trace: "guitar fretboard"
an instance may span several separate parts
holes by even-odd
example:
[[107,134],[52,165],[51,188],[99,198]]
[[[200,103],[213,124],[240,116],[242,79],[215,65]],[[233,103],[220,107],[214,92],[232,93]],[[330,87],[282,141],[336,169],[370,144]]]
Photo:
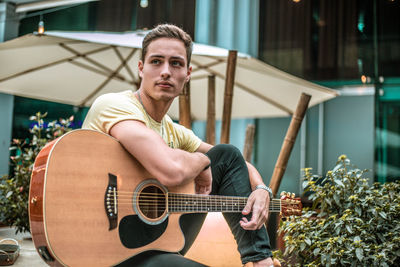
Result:
[[[241,212],[244,208],[247,202],[247,197],[222,196],[214,195],[202,195],[184,194],[168,193],[168,211],[171,212],[187,213],[204,212]],[[273,199],[270,204],[269,212],[281,212],[281,200],[277,199]]]

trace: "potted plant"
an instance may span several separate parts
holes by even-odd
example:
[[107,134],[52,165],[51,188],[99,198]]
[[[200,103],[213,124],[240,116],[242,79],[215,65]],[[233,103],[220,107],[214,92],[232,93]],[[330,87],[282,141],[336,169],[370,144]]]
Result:
[[374,183],[371,187],[367,179],[363,177],[366,171],[353,167],[346,155],[341,155],[338,160],[337,165],[323,177],[313,175],[310,168],[305,169],[304,181],[303,185],[308,196],[313,202],[312,207],[304,209],[301,217],[292,217],[285,221],[281,222],[279,232],[284,235],[285,249],[283,253],[284,258],[291,258],[287,263],[290,266],[400,266],[400,182],[382,184]]
[[60,136],[70,130],[70,127],[73,117],[45,123],[43,119],[46,117],[47,113],[43,114],[39,112],[35,116],[31,116],[30,120],[34,122],[33,127],[29,129],[32,136],[29,140],[25,140],[13,139],[11,149],[15,155],[10,157],[13,167],[12,175],[6,175],[0,178],[0,221],[6,225],[15,227],[16,233],[29,231],[28,204],[30,178],[35,158],[46,143]]

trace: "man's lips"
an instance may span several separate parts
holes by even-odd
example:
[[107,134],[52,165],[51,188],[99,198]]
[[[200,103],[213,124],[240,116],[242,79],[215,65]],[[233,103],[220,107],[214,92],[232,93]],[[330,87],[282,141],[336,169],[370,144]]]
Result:
[[172,87],[173,86],[172,83],[168,82],[158,82],[155,84],[161,87]]

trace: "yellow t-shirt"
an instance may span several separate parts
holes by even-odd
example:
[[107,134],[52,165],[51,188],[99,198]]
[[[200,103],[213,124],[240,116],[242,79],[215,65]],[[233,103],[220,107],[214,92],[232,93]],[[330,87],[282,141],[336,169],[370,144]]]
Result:
[[191,152],[196,151],[202,141],[190,130],[181,125],[174,123],[168,115],[165,115],[160,123],[152,119],[146,112],[141,104],[135,96],[132,90],[122,92],[105,94],[97,98],[92,105],[83,123],[82,128],[96,130],[108,134],[113,125],[124,120],[136,120],[144,122],[146,126],[158,133],[171,148],[176,148]]

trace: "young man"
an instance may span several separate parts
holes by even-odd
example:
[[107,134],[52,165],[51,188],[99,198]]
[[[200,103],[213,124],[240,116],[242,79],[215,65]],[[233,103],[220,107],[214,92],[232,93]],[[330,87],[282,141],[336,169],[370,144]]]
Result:
[[[245,162],[239,151],[231,145],[218,145],[214,147],[202,141],[189,130],[173,122],[166,114],[175,97],[179,95],[190,78],[192,69],[189,64],[192,50],[192,41],[189,35],[174,25],[165,24],[158,26],[146,35],[143,41],[142,58],[138,65],[141,82],[140,87],[136,92],[128,91],[100,96],[93,104],[83,124],[83,128],[98,130],[113,136],[162,184],[168,187],[180,185],[194,180],[196,193],[201,194],[213,194],[250,197],[242,213],[228,213],[224,215],[236,239],[243,263],[253,262],[255,266],[272,266],[272,261],[268,236],[263,225],[267,218],[270,196],[257,170],[250,164]],[[179,254],[151,251],[142,253],[128,260],[124,265],[137,266],[204,266],[180,256],[189,249],[199,231],[206,214],[188,214],[181,217],[182,229],[185,235],[185,247]]]

